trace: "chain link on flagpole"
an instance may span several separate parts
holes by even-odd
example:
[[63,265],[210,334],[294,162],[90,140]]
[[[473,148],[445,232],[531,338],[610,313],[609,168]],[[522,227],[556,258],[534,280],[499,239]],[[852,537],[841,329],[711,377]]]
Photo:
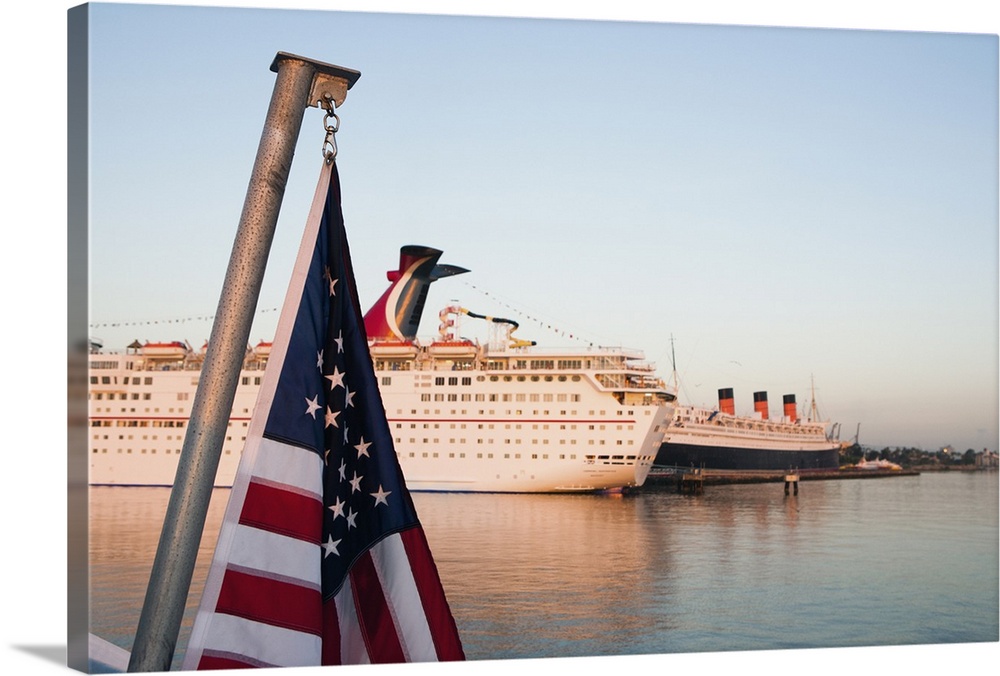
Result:
[[[340,125],[340,119],[335,112],[335,104],[332,96],[327,95],[322,101],[321,106],[326,112],[323,121],[324,128],[326,133],[322,148],[323,155],[327,164],[334,162],[337,154],[337,147],[335,137]],[[329,123],[331,117],[334,119],[334,125]]]

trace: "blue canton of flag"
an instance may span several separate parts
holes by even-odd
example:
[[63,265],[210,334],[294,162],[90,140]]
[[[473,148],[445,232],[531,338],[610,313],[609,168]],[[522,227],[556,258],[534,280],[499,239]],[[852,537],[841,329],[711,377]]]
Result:
[[264,380],[185,661],[185,667],[202,669],[465,659],[461,643],[428,546],[398,464],[370,356],[343,223],[336,164],[324,167]]

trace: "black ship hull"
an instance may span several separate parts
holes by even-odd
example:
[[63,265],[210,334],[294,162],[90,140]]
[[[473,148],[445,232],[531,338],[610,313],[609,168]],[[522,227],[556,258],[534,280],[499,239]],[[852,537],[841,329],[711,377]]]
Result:
[[836,469],[839,465],[839,448],[816,450],[783,450],[692,445],[688,444],[663,443],[653,464],[663,466],[672,466],[727,470],[745,470]]

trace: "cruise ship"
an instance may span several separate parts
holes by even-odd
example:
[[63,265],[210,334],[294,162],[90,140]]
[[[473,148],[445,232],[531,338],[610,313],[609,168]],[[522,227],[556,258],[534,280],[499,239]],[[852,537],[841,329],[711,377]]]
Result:
[[672,423],[666,430],[661,448],[655,461],[658,466],[690,467],[720,470],[775,470],[836,469],[839,465],[840,442],[835,438],[837,426],[818,419],[814,397],[810,416],[804,419],[799,417],[794,393],[783,395],[783,416],[772,419],[769,409],[767,392],[761,391],[753,393],[754,413],[749,415],[736,415],[733,388],[723,388],[718,391],[719,407],[713,409],[684,405],[677,405]]
[[[409,490],[473,492],[581,492],[616,491],[643,485],[674,414],[676,397],[639,350],[593,347],[548,350],[513,335],[519,326],[513,320],[487,316],[452,303],[439,312],[438,336],[422,341],[416,335],[431,282],[469,271],[438,263],[442,251],[424,246],[403,246],[398,268],[387,273],[391,285],[364,317],[370,351],[399,462]],[[184,341],[133,343],[117,354],[93,344],[89,361],[89,481],[91,485],[172,485],[207,345],[197,349]],[[271,346],[263,342],[247,349],[214,485],[232,486]],[[485,340],[463,338],[459,329],[465,320],[483,322],[489,336]]]

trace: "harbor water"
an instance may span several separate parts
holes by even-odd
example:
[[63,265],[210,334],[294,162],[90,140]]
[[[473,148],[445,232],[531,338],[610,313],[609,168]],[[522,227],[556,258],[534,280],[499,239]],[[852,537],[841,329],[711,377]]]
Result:
[[[797,495],[786,496],[779,483],[707,487],[701,495],[683,495],[670,488],[648,489],[633,495],[530,495],[414,493],[414,500],[430,544],[469,659],[475,660],[989,642],[998,642],[998,474],[994,472],[942,472],[876,479],[803,482]],[[90,488],[91,632],[127,649],[131,647],[169,495],[167,488],[95,487]],[[173,668],[179,666],[229,490],[216,488]]]

